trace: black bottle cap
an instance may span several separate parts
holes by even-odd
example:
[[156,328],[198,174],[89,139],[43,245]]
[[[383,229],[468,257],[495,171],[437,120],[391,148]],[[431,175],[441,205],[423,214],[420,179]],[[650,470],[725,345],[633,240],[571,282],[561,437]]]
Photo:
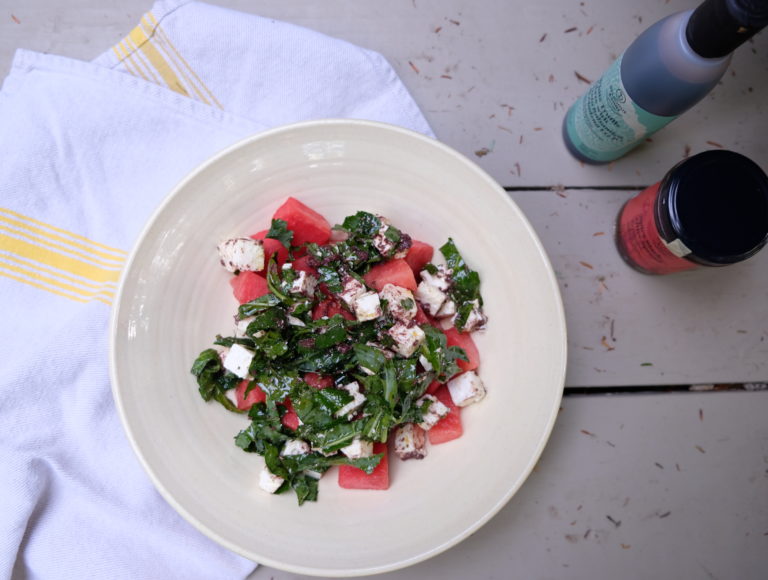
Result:
[[768,0],[706,0],[692,12],[686,30],[686,40],[695,53],[705,58],[720,58],[729,54],[768,24]]
[[662,238],[667,242],[681,243],[690,253],[685,257],[695,262],[713,266],[730,264],[744,260],[758,252],[768,242],[768,177],[758,165],[743,155],[728,150],[709,150],[680,162],[668,172],[661,184],[657,221]]

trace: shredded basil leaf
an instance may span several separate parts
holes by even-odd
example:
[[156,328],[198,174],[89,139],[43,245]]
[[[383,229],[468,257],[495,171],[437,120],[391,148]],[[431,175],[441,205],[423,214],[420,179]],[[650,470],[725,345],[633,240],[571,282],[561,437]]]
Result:
[[291,250],[291,244],[295,233],[287,228],[287,222],[281,219],[272,219],[270,229],[266,235],[266,238],[275,239],[281,242],[284,247]]

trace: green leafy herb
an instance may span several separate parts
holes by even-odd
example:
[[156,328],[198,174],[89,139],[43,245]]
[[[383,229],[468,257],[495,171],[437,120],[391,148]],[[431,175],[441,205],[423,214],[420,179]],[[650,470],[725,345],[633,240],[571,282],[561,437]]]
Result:
[[421,352],[432,368],[432,371],[439,382],[445,382],[460,371],[456,360],[469,361],[466,353],[462,348],[455,346],[447,347],[447,336],[441,331],[429,325],[420,326],[425,333],[425,340],[422,344],[421,348]]
[[453,271],[452,276],[453,283],[452,290],[454,298],[458,302],[462,302],[471,301],[477,299],[482,302],[480,294],[480,278],[478,273],[467,266],[463,258],[457,248],[453,240],[450,237],[447,242],[439,248],[446,260],[447,266]]
[[288,249],[291,249],[291,244],[295,233],[287,228],[287,222],[280,219],[273,219],[271,222],[271,226],[266,236],[266,237],[280,241],[283,246]]
[[362,211],[358,211],[355,215],[346,217],[341,227],[346,231],[353,235],[357,236],[370,238],[376,235],[382,226],[381,220],[376,216],[370,213]]

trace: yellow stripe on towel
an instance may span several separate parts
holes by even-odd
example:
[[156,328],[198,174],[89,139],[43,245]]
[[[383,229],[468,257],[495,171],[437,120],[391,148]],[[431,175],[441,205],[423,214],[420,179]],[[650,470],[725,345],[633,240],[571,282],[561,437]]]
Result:
[[126,255],[124,251],[93,241],[83,236],[45,223],[4,208],[0,208],[0,276],[19,282],[80,302],[95,300],[110,304],[113,298]]
[[223,110],[223,106],[218,100],[212,92],[185,59],[150,11],[147,16],[142,22],[150,32],[148,33],[151,38],[157,40],[158,44],[175,64],[199,98],[207,104],[212,104]]
[[189,93],[170,65],[150,40],[140,24],[129,33],[129,38],[139,49],[159,74],[168,88],[188,97]]
[[139,24],[119,43],[112,49],[118,60],[130,74],[166,87],[178,93],[204,103],[223,109],[222,105],[173,43],[167,33],[161,28],[160,23],[150,11],[141,20]]

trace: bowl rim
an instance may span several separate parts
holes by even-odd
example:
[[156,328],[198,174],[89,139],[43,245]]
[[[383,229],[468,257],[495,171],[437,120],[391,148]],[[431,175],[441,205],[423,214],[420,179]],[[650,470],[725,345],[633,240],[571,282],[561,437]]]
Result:
[[[399,570],[429,559],[455,546],[482,527],[500,511],[519,490],[531,474],[550,438],[562,399],[568,358],[566,321],[562,296],[550,259],[530,221],[501,185],[484,170],[466,156],[437,139],[403,127],[383,122],[358,119],[325,118],[286,124],[252,134],[224,148],[190,170],[165,196],[156,207],[136,238],[127,258],[119,279],[109,323],[109,372],[112,396],[124,431],[133,451],[155,488],[169,505],[197,530],[234,553],[262,565],[289,572],[319,577],[344,577],[373,575]],[[518,215],[520,221],[530,236],[545,267],[554,304],[557,323],[556,333],[561,336],[556,353],[560,358],[556,384],[563,385],[557,391],[539,440],[524,469],[517,479],[490,509],[469,526],[449,540],[416,556],[398,560],[389,564],[360,568],[316,568],[288,563],[254,553],[226,539],[202,522],[180,504],[160,479],[145,457],[125,413],[117,370],[117,344],[119,320],[122,308],[125,288],[142,243],[173,199],[200,174],[234,152],[255,142],[292,132],[315,129],[321,127],[344,127],[382,130],[400,134],[438,149],[470,170],[505,198]]]

